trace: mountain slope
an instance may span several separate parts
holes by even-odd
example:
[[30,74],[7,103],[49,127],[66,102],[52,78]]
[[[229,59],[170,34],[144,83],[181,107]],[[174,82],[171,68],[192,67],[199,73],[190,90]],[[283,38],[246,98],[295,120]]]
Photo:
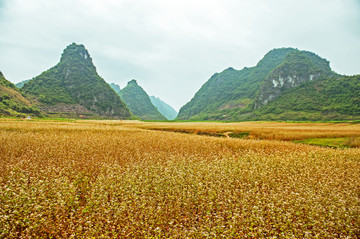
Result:
[[330,76],[333,74],[329,66],[329,62],[324,59],[317,57],[313,57],[314,54],[309,52],[293,51],[295,52],[288,53],[282,63],[270,72],[270,73],[261,86],[258,94],[255,100],[255,109],[260,107],[275,99],[280,95],[287,90],[298,86],[305,82],[314,80],[320,76]]
[[[297,114],[286,112],[294,112],[287,97],[308,98],[312,91],[308,88],[306,92],[300,90],[303,85],[308,85],[308,87],[314,87],[313,83],[321,79],[325,84],[325,88],[334,81],[346,81],[347,77],[343,77],[333,72],[329,66],[329,62],[313,53],[290,48],[284,48],[280,49],[275,49],[266,54],[262,60],[254,67],[250,68],[245,68],[239,71],[230,68],[211,77],[195,95],[191,101],[181,108],[178,119],[183,120],[228,120],[232,121],[265,119],[269,120],[282,118],[288,120],[298,120],[302,119],[311,120],[331,119],[331,116],[313,105],[318,104],[314,98],[307,106],[300,102],[296,107]],[[357,117],[353,115],[348,117],[344,112],[332,110],[334,119],[341,119],[341,114],[343,119],[353,119]],[[324,92],[318,92],[318,97],[338,97],[335,91],[332,91],[334,95]],[[317,114],[311,114],[307,111],[307,107],[313,107],[322,112]],[[350,89],[348,85],[344,84],[338,85],[346,92]],[[347,98],[356,101],[357,96],[353,95],[347,94]],[[358,105],[351,106],[347,105],[353,112]],[[281,117],[276,114],[280,113],[287,116]],[[285,105],[280,111],[280,105]],[[340,98],[345,99],[343,94]],[[323,100],[329,104],[330,101]]]
[[122,99],[133,114],[143,120],[166,120],[166,118],[162,115],[159,112],[151,102],[149,97],[147,93],[137,84],[136,80],[132,80],[128,82],[127,86],[120,91],[119,95],[121,99]]
[[131,115],[128,109],[111,87],[97,74],[96,69],[88,52],[83,45],[78,45],[74,43],[66,48],[62,54],[60,62],[55,66],[29,81],[22,88],[25,93],[34,97],[40,104],[41,108],[50,113],[67,113],[73,116],[87,115],[89,117],[118,118],[124,119],[130,117]]
[[174,120],[178,114],[176,110],[175,110],[169,105],[163,101],[159,98],[158,97],[150,96],[151,103],[156,107],[159,112],[169,120]]
[[281,95],[275,100],[262,107],[255,111],[253,116],[248,118],[260,120],[317,120],[356,120],[360,119],[360,75],[353,76],[333,77],[320,76],[315,80],[304,83],[299,86],[287,91]]
[[30,101],[25,98],[14,85],[5,78],[0,71],[0,116],[10,116],[21,117],[26,115],[37,116],[41,116],[41,113],[39,109],[31,104]]

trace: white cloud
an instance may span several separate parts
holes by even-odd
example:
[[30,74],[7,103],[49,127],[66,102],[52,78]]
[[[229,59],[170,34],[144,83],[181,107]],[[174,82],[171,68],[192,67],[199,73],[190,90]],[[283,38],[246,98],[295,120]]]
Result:
[[329,60],[334,70],[344,74],[352,74],[359,73],[358,63],[360,32],[360,5],[358,0],[306,0],[302,1],[288,0],[158,0],[50,0],[0,0],[0,53],[0,68],[9,80],[16,82],[33,77],[57,63],[64,48],[72,42],[83,43],[90,52],[99,73],[106,81],[120,83],[123,88],[128,80],[135,78],[149,94],[154,94],[178,109],[193,97],[194,93],[205,83],[212,74],[231,66],[239,69],[256,64],[266,52],[276,47],[290,46],[312,51]]

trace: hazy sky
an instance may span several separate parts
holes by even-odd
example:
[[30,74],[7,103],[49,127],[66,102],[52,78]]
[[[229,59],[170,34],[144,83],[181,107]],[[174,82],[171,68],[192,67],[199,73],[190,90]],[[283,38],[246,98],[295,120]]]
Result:
[[360,73],[360,0],[100,0],[0,0],[0,69],[7,79],[15,83],[34,77],[58,63],[63,49],[73,42],[84,44],[90,53],[99,74],[108,82],[118,83],[123,89],[129,80],[134,79],[151,95],[155,95],[171,105],[177,110],[191,99],[195,93],[215,72],[219,72],[231,66],[237,69],[253,66],[272,48],[291,47],[314,52],[330,61],[331,67],[338,73],[351,75]]

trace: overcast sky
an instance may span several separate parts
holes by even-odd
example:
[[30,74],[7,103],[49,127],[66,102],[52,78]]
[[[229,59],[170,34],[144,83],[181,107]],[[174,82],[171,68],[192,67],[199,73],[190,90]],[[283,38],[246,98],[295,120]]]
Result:
[[58,63],[63,49],[73,42],[86,45],[99,74],[109,83],[113,82],[118,84],[123,88],[129,80],[134,79],[151,95],[159,97],[177,110],[191,99],[199,88],[215,73],[230,67],[237,69],[253,66],[272,48],[291,47],[314,52],[330,61],[331,67],[338,73],[351,75],[360,73],[360,0],[100,0],[0,0],[0,69],[7,79],[15,83],[34,77]]

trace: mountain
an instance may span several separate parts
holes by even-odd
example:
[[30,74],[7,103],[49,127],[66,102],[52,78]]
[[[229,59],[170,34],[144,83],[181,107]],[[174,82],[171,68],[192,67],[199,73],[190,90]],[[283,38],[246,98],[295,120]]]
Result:
[[151,102],[149,97],[147,93],[143,89],[134,79],[128,82],[127,86],[120,91],[119,95],[121,99],[122,99],[133,114],[143,120],[167,120],[155,107]]
[[39,107],[50,114],[65,116],[84,116],[90,118],[110,118],[125,119],[131,116],[130,112],[120,98],[103,79],[99,76],[93,63],[89,53],[84,46],[73,43],[66,48],[63,52],[59,63],[55,66],[41,74],[25,84],[22,89],[24,93],[32,97],[34,101],[39,103]]
[[21,88],[23,87],[25,83],[29,82],[31,79],[27,80],[25,80],[15,84],[16,87],[20,89]]
[[163,101],[159,98],[158,97],[150,96],[151,103],[156,107],[159,112],[169,120],[174,120],[177,116],[177,111],[172,108],[172,107]]
[[[201,88],[195,95],[193,99],[181,108],[177,119],[182,120],[227,120],[231,121],[246,120],[327,120],[355,119],[360,118],[360,112],[356,110],[359,105],[347,103],[351,102],[356,103],[359,91],[350,94],[352,88],[356,89],[357,76],[351,77],[341,76],[332,71],[328,61],[311,52],[288,48],[270,50],[256,66],[239,70],[229,68],[220,73],[214,74]],[[329,90],[335,85],[340,87],[341,91]],[[348,110],[340,109],[340,105]]]
[[27,115],[36,116],[42,116],[41,111],[36,107],[31,104],[30,101],[25,98],[15,86],[15,85],[10,82],[3,76],[2,72],[0,72],[0,116],[23,117]]
[[274,49],[266,54],[262,60],[254,67],[248,68],[246,67],[241,70],[236,70],[231,67],[220,73],[215,73],[200,89],[191,100],[180,109],[177,119],[182,120],[193,120],[222,119],[223,115],[233,111],[235,109],[242,109],[247,107],[254,100],[261,85],[271,70],[272,70],[283,62],[287,53],[296,50],[291,48]]
[[112,89],[118,94],[120,91],[121,90],[119,85],[114,83],[111,83],[109,84]]

